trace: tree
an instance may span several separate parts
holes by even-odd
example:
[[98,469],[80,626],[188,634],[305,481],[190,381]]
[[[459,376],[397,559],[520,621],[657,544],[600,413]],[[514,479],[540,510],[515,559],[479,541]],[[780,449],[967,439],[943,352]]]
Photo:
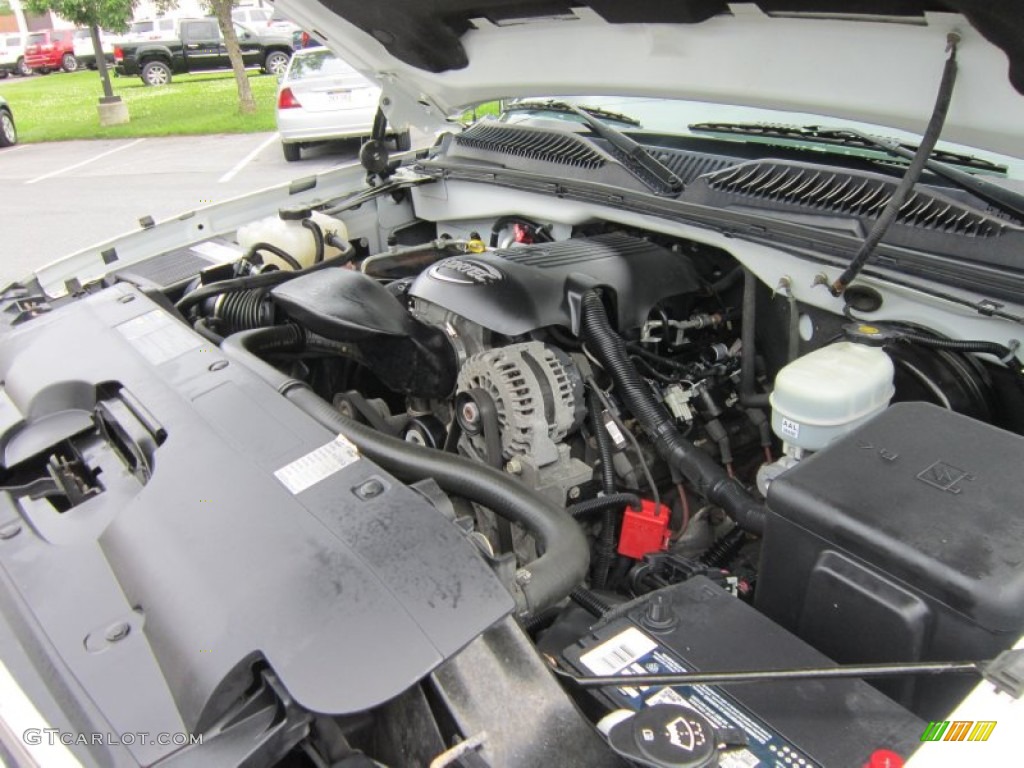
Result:
[[100,28],[116,32],[123,32],[127,30],[138,0],[26,0],[25,8],[36,15],[52,11],[61,17],[79,26],[89,27],[104,94],[101,103],[113,103],[121,100],[113,92],[100,38]]
[[238,92],[239,102],[239,111],[243,114],[253,114],[256,110],[256,106],[244,64],[231,13],[237,0],[206,0],[206,4],[217,19],[225,44],[234,75]]

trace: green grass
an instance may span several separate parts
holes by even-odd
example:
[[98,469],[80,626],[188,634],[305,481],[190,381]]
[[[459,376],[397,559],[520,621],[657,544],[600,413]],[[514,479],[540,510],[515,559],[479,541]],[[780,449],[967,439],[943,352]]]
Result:
[[8,78],[0,83],[0,91],[12,106],[21,142],[40,142],[61,140],[258,132],[275,130],[276,77],[249,71],[249,79],[258,111],[252,115],[239,115],[236,85],[231,71],[191,75],[174,75],[172,83],[162,87],[146,87],[138,77],[111,77],[114,90],[128,106],[131,122],[121,126],[99,127],[97,101],[102,94],[102,85],[97,72],[88,70],[74,73],[55,73],[27,78]]

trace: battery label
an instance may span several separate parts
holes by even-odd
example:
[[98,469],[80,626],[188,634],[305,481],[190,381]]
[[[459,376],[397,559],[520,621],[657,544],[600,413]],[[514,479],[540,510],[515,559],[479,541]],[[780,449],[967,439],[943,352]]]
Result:
[[[820,768],[820,764],[812,760],[732,699],[715,688],[704,685],[650,686],[624,686],[607,691],[615,701],[626,708],[636,710],[659,703],[671,703],[691,708],[706,717],[716,728],[741,730],[746,735],[748,743],[745,748],[727,750],[721,754],[720,763],[725,768]],[[579,664],[594,675],[632,675],[680,673],[692,671],[670,652],[637,627],[631,625],[609,639],[583,653],[579,658]]]

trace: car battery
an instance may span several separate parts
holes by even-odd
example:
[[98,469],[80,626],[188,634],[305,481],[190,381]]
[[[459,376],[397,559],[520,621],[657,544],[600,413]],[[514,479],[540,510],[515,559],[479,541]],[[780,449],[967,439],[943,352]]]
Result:
[[[606,708],[638,710],[656,704],[678,704],[698,711],[718,730],[743,733],[746,743],[722,750],[716,763],[724,768],[815,768],[861,768],[888,751],[906,759],[919,744],[925,723],[862,680],[846,678],[750,682],[725,686],[692,685],[608,687],[596,694]],[[832,661],[708,579],[699,576],[680,584],[660,590],[616,617],[599,623],[588,635],[562,652],[563,662],[584,676],[763,670],[836,666]],[[658,611],[651,609],[657,599]]]
[[[1024,626],[1024,438],[927,403],[900,403],[891,407],[864,425],[777,477],[768,488],[768,514],[755,602],[757,608],[819,650],[840,663],[988,659],[1015,644]],[[880,682],[879,688],[923,717],[941,720],[973,685],[971,678],[944,676]]]

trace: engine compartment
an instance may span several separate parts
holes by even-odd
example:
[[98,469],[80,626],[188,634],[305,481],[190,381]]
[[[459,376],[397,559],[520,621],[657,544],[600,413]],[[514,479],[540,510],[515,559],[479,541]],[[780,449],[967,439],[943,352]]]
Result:
[[[247,659],[241,649],[210,677],[208,699],[191,705],[205,727],[258,702],[277,709],[291,728],[288,737],[260,742],[265,764],[444,765],[754,765],[781,748],[810,765],[862,765],[880,748],[909,756],[928,717],[940,717],[964,695],[963,680],[936,676],[922,692],[903,682],[873,686],[861,680],[802,684],[801,705],[783,717],[770,704],[793,695],[792,683],[771,681],[751,686],[586,687],[582,677],[977,658],[1007,649],[1024,630],[1024,588],[1016,565],[992,579],[985,564],[1024,562],[1014,503],[1020,491],[1002,468],[1024,459],[1024,391],[1016,347],[988,338],[952,340],[944,332],[954,315],[929,327],[922,307],[892,319],[913,301],[868,281],[853,285],[838,313],[804,301],[795,265],[776,283],[762,279],[767,266],[699,238],[602,215],[541,215],[516,192],[470,211],[453,186],[447,206],[418,186],[373,200],[288,209],[253,230],[309,239],[300,258],[272,242],[217,240],[240,256],[161,286],[137,277],[144,269],[115,276],[85,301],[140,288],[174,306],[177,330],[266,388],[293,416],[352,444],[360,477],[311,486],[323,513],[368,525],[356,533],[359,557],[400,559],[404,568],[385,588],[434,621],[431,592],[453,596],[450,643],[406,632],[392,651],[424,662],[407,675],[360,678],[365,708],[306,706],[266,654]],[[684,718],[693,739],[715,745],[703,764],[637,754],[641,717]],[[404,493],[402,513],[378,509],[353,491],[377,476]],[[90,461],[74,435],[47,433],[47,453]],[[444,547],[410,537],[408,519],[421,517],[446,530]],[[5,463],[22,485],[46,474],[47,462]],[[174,484],[164,443],[151,450],[152,476]],[[110,494],[73,498],[62,485],[59,502],[72,512]],[[3,442],[10,457],[28,423],[8,423]],[[318,602],[312,613],[349,613],[345,597]],[[1000,535],[999,557],[963,560]],[[168,425],[166,406],[156,397],[144,405]],[[264,515],[271,506],[249,493],[244,504]],[[155,647],[168,638],[155,623],[145,637]],[[183,363],[173,354],[151,365],[167,371]],[[887,642],[873,642],[867,626],[886,628]],[[12,393],[23,415],[32,411],[31,399]],[[920,532],[955,531],[956,544]],[[127,386],[124,373],[102,374]],[[86,422],[97,406],[79,406]],[[225,689],[243,697],[228,706]],[[961,443],[970,432],[971,462]]]

